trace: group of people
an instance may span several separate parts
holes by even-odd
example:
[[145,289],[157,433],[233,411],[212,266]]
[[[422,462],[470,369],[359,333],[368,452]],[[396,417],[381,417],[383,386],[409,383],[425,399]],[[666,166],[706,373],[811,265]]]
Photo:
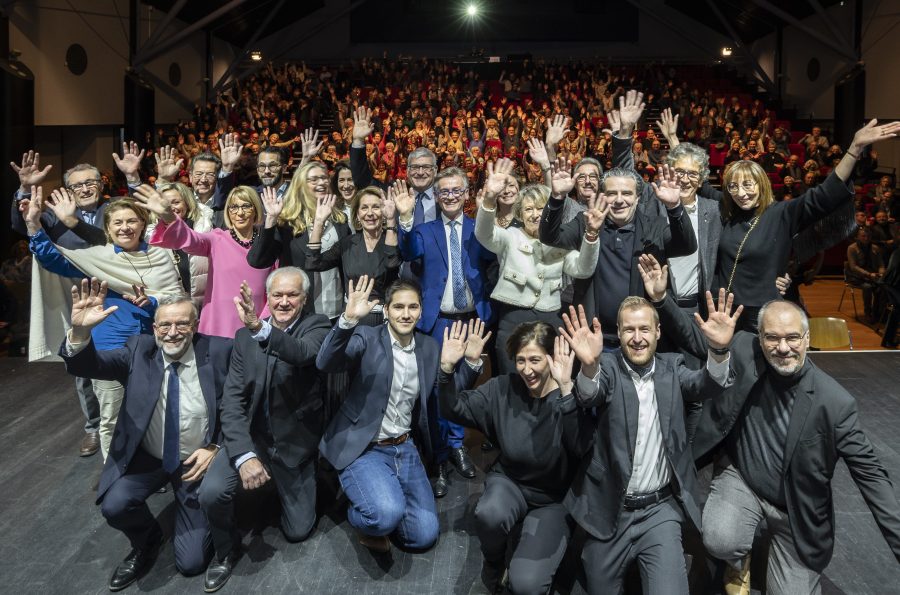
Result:
[[[163,535],[145,500],[169,483],[176,499],[174,539],[176,566],[186,575],[203,573],[206,592],[222,588],[240,558],[241,540],[235,521],[235,492],[274,483],[282,506],[281,528],[288,542],[305,541],[316,528],[316,477],[333,469],[347,502],[347,520],[374,553],[432,548],[440,536],[435,499],[446,495],[454,475],[476,477],[476,468],[462,443],[466,428],[477,429],[499,451],[474,512],[487,589],[547,593],[577,525],[587,533],[581,556],[590,593],[621,593],[626,569],[636,561],[647,593],[688,593],[683,534],[700,534],[709,555],[727,564],[730,584],[749,590],[749,556],[756,528],[764,518],[771,537],[767,582],[770,593],[816,593],[833,549],[834,529],[829,480],[839,457],[845,460],[895,556],[900,560],[900,504],[858,421],[853,397],[806,358],[810,330],[803,310],[782,299],[793,236],[853,202],[852,174],[861,151],[900,132],[900,123],[864,125],[824,182],[792,200],[776,202],[767,172],[753,160],[738,160],[724,171],[721,190],[710,185],[708,151],[687,141],[672,148],[649,184],[635,167],[634,134],[645,108],[644,94],[629,90],[608,113],[612,164],[553,155],[551,137],[527,139],[541,179],[527,184],[510,158],[490,160],[478,188],[464,167],[447,166],[425,145],[406,154],[406,179],[382,180],[365,154],[376,133],[371,109],[361,104],[351,115],[349,161],[330,169],[312,152],[288,180],[288,156],[276,145],[258,151],[258,187],[236,184],[235,170],[244,148],[236,134],[220,137],[219,156],[199,151],[188,164],[189,186],[177,181],[181,159],[172,148],[159,151],[155,186],[139,176],[144,153],[132,142],[116,158],[131,196],[100,204],[100,171],[82,163],[65,172],[63,188],[45,192],[39,154],[23,154],[13,214],[35,257],[36,307],[32,317],[32,357],[59,353],[76,382],[88,424],[82,453],[101,447],[105,461],[96,499],[108,524],[126,534],[133,548],[108,581],[111,590],[125,589],[151,565]],[[701,501],[696,468],[714,460],[710,498]],[[491,379],[476,384],[489,366]]]

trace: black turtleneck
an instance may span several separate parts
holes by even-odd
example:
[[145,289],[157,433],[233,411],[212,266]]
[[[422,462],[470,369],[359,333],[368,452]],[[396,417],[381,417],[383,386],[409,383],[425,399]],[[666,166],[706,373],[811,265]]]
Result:
[[727,449],[732,462],[755,494],[782,509],[786,508],[783,477],[784,473],[784,456],[787,434],[798,385],[811,366],[807,360],[799,372],[791,376],[782,376],[770,368],[762,375],[753,387],[740,418],[728,438]]

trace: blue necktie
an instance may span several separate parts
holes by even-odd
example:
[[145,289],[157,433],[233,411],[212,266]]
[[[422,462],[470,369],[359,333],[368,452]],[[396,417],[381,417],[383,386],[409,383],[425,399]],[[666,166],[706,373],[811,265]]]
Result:
[[174,473],[180,465],[180,428],[179,423],[180,417],[179,412],[180,408],[179,381],[177,372],[180,362],[172,362],[170,366],[167,388],[167,397],[165,411],[162,469],[170,474]]
[[427,198],[427,194],[423,192],[419,192],[416,197],[416,204],[414,210],[414,226],[419,225],[425,222],[425,209],[423,201]]
[[465,308],[467,304],[466,293],[466,287],[463,272],[460,241],[459,235],[456,229],[460,222],[454,221],[449,222],[450,228],[450,247],[452,274],[452,286],[454,307],[461,310]]

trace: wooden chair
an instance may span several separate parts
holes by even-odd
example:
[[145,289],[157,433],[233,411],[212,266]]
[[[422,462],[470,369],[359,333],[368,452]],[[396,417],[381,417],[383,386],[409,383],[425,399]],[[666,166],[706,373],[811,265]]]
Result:
[[845,319],[830,317],[809,318],[810,347],[816,349],[835,349],[847,347],[851,350],[853,349],[851,334]]

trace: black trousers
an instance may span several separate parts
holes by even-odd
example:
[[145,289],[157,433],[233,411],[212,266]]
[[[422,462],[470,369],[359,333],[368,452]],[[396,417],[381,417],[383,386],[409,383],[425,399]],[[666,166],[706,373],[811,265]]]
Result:
[[[162,470],[162,462],[139,447],[125,474],[113,483],[105,494],[101,503],[101,511],[110,526],[125,533],[134,549],[145,548],[148,539],[159,525],[146,504],[146,499],[166,484],[170,483],[176,499],[176,510],[173,542],[176,568],[183,574],[190,576],[205,571],[212,551],[209,527],[206,516],[200,506],[197,495],[202,481],[185,482],[180,479],[183,472],[182,465],[171,475]],[[228,458],[222,455],[217,455],[212,464]]]
[[[266,447],[258,444],[255,453],[267,470],[276,487],[282,507],[281,528],[286,539],[290,542],[304,541],[311,534],[316,520],[316,466],[314,457],[295,467],[288,467]],[[234,522],[234,493],[242,486],[239,473],[228,456],[218,456],[209,468],[200,491],[200,504],[207,515],[217,558],[223,560],[238,543]]]
[[484,557],[492,562],[505,559],[509,535],[515,526],[521,522],[521,536],[509,565],[509,583],[511,591],[517,595],[529,593],[544,594],[549,590],[555,573],[566,551],[573,526],[573,521],[561,503],[554,503],[542,506],[529,506],[517,484],[505,476],[491,471],[486,478],[485,489],[475,508],[476,525]]

